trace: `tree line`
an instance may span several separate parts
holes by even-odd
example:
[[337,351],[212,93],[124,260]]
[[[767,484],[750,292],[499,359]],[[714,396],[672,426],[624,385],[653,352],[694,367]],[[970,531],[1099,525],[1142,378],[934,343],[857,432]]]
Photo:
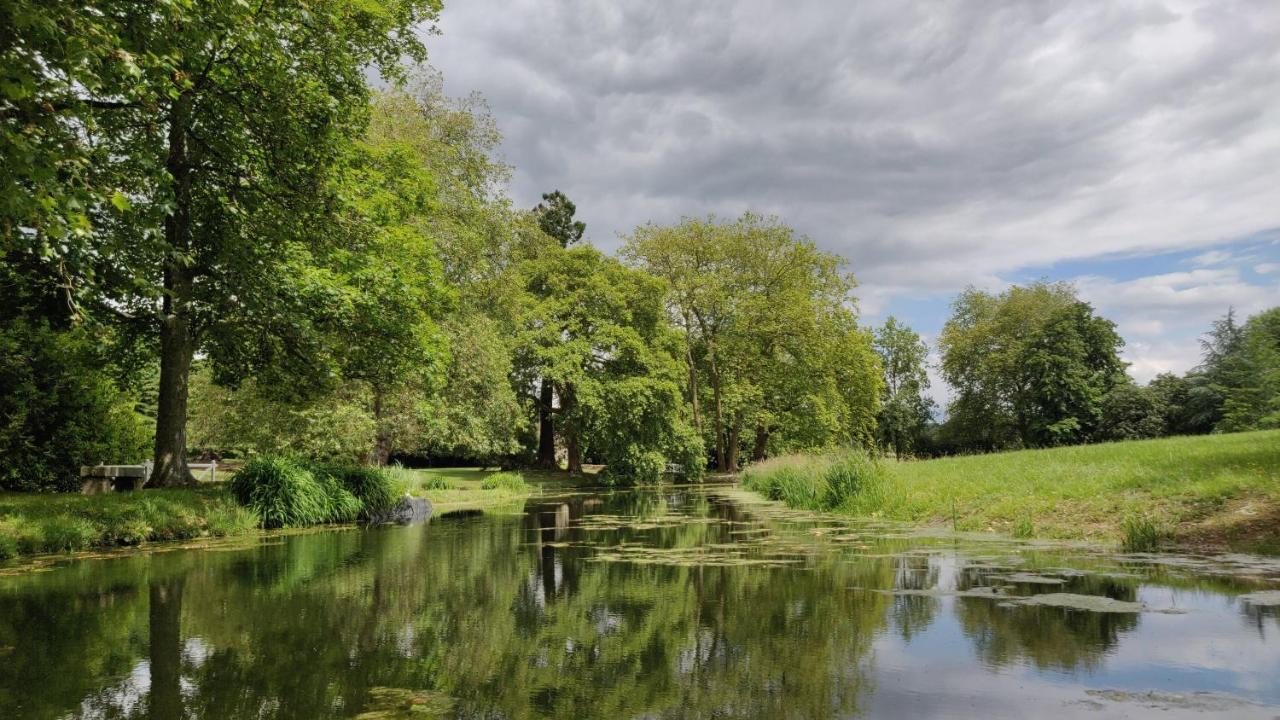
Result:
[[[13,489],[71,489],[79,465],[153,458],[156,487],[190,483],[189,452],[283,453],[383,464],[394,459],[447,459],[560,467],[574,473],[597,462],[616,480],[651,480],[673,462],[695,475],[787,452],[878,444],[900,455],[1086,441],[1125,432],[1115,418],[1152,398],[1127,393],[1115,329],[1064,286],[1038,285],[995,296],[973,291],[962,295],[940,343],[944,377],[959,393],[941,426],[925,395],[927,350],[912,331],[893,320],[874,332],[859,325],[854,280],[841,261],[776,219],[751,214],[638,227],[615,258],[590,246],[571,199],[553,190],[535,208],[516,208],[504,192],[511,170],[495,157],[500,136],[480,97],[446,98],[440,76],[425,66],[424,36],[439,16],[439,0],[370,0],[366,2],[271,0],[197,7],[179,0],[84,0],[78,3],[0,2],[0,211],[0,288],[0,486]],[[1251,320],[1221,352],[1237,358],[1167,394],[1218,402],[1194,427],[1223,429],[1275,423],[1274,321]],[[383,90],[370,85],[374,69],[387,82]]]
[[882,446],[900,455],[931,456],[1280,427],[1280,306],[1261,312],[1239,325],[1231,309],[1202,336],[1202,362],[1182,376],[1164,372],[1142,386],[1132,380],[1120,355],[1124,342],[1111,321],[1098,316],[1068,283],[1037,282],[1026,286],[1014,286],[999,294],[970,289],[958,295],[938,340],[938,370],[954,393],[942,421],[936,420],[937,409],[926,395],[928,349],[919,336],[892,318],[877,333],[877,345],[884,363],[886,384],[878,424]]

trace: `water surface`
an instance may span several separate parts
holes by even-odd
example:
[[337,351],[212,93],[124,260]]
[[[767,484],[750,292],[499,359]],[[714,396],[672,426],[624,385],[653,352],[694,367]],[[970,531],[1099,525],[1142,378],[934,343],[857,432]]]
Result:
[[738,494],[714,487],[589,493],[531,499],[521,512],[439,515],[416,527],[341,530],[60,561],[37,572],[11,570],[0,578],[0,718],[456,718],[1261,717],[1280,717],[1280,561],[1256,557],[1115,556],[1088,547],[923,533],[884,524],[819,518],[744,501]]

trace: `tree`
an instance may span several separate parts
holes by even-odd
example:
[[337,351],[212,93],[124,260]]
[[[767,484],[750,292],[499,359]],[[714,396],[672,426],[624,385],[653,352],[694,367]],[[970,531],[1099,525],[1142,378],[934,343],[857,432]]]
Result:
[[926,367],[928,348],[918,334],[891,315],[875,334],[875,346],[883,368],[884,382],[877,422],[880,441],[900,459],[916,447],[933,416],[933,401],[923,394],[930,384]]
[[1166,434],[1168,408],[1162,403],[1163,398],[1159,392],[1151,387],[1140,387],[1130,382],[1120,382],[1113,387],[1102,397],[1101,410],[1102,418],[1095,437],[1100,440],[1115,441],[1155,438]]
[[1125,376],[1119,354],[1123,342],[1110,321],[1094,315],[1092,306],[1077,299],[1074,288],[1067,284],[1039,282],[1026,287],[1015,286],[997,296],[970,288],[958,297],[940,338],[943,375],[956,392],[948,421],[954,434],[970,448],[992,450],[1012,446],[1035,447],[1083,441],[1092,435],[1101,419],[1101,398]]
[[[748,214],[734,222],[688,219],[670,228],[651,225],[638,228],[627,241],[623,254],[635,265],[664,280],[668,290],[668,318],[684,334],[685,395],[691,405],[695,426],[712,442],[716,467],[731,472],[738,468],[740,452],[749,444],[753,457],[761,457],[770,450],[847,444],[872,435],[880,375],[868,336],[856,327],[852,278],[841,271],[841,259],[818,250],[812,242],[776,220]],[[851,385],[836,382],[842,372]]]
[[[691,434],[683,430],[678,364],[672,354],[677,343],[665,321],[662,302],[663,288],[659,281],[602,255],[591,246],[552,251],[523,264],[524,286],[528,295],[517,346],[518,362],[528,376],[549,379],[560,402],[554,419],[567,448],[569,473],[578,474],[588,453],[607,463],[609,474],[649,479],[661,471],[665,458],[688,460]],[[701,454],[700,442],[691,453]]]
[[[549,237],[558,242],[561,248],[566,248],[581,239],[585,231],[585,223],[574,220],[577,206],[558,190],[542,194],[543,203],[536,206],[533,211],[541,230]],[[537,404],[538,412],[538,449],[536,461],[538,468],[553,469],[557,467],[553,418],[554,404],[553,382],[544,377],[540,382]]]
[[1218,427],[1227,431],[1267,428],[1280,426],[1280,306],[1250,317],[1239,332],[1232,359],[1221,374],[1226,376],[1222,420]]
[[[368,117],[367,71],[372,64],[394,79],[401,57],[422,57],[424,50],[413,28],[437,16],[439,0],[349,3],[327,0],[304,5],[288,0],[266,0],[257,3],[103,2],[93,5],[88,54],[95,71],[88,82],[28,63],[18,69],[38,79],[18,84],[49,96],[22,99],[22,108],[43,104],[68,114],[60,117],[60,137],[97,153],[96,186],[115,190],[92,193],[84,221],[75,217],[66,256],[88,259],[80,264],[48,266],[75,274],[67,279],[96,314],[120,318],[127,327],[159,339],[160,372],[152,484],[164,486],[192,481],[186,462],[187,385],[195,351],[207,353],[223,376],[282,364],[322,380],[337,361],[321,341],[335,290],[328,263],[342,258],[330,232],[337,198],[328,192],[331,172]],[[71,64],[83,61],[77,48]]]
[[534,211],[538,219],[539,226],[545,234],[558,241],[562,248],[566,248],[582,239],[586,227],[584,222],[575,220],[576,205],[558,189],[542,195],[543,202],[536,206]]

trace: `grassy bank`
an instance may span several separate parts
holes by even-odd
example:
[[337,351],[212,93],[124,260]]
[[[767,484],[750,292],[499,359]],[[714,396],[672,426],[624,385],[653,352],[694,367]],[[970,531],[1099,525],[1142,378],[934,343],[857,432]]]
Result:
[[242,507],[224,490],[206,487],[197,489],[157,490],[101,495],[0,493],[0,559],[29,554],[82,550],[90,548],[137,545],[145,542],[239,535],[257,531],[260,521],[255,513]]
[[[999,532],[1022,537],[1079,538],[1127,545],[1134,550],[1169,544],[1219,546],[1280,552],[1280,431],[1257,432],[1080,446],[910,462],[883,461],[875,466],[845,459],[795,456],[776,458],[743,473],[744,486],[794,506],[906,521],[953,525],[959,530]],[[845,484],[838,493],[831,490],[833,478]]]
[[475,509],[487,509],[519,503],[545,486],[561,486],[564,482],[564,474],[538,471],[501,472],[496,468],[463,467],[457,468],[396,469],[397,478],[414,495],[427,498],[440,512]]

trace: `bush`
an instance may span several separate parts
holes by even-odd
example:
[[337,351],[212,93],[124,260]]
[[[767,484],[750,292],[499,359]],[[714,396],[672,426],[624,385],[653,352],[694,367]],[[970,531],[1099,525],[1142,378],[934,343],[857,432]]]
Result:
[[609,485],[654,484],[660,482],[667,462],[663,453],[630,445],[622,455],[609,463],[602,474],[602,479]]
[[305,526],[329,521],[335,504],[324,484],[317,481],[313,474],[300,463],[286,457],[261,457],[251,460],[231,478],[230,490],[240,504],[253,510],[259,517],[263,527],[272,528]]
[[529,486],[520,473],[512,472],[499,472],[488,476],[481,481],[481,489],[486,490],[503,490],[511,492],[524,492],[528,490]]
[[74,491],[80,489],[79,466],[107,462],[136,462],[147,454],[150,429],[133,407],[137,398],[121,389],[99,348],[108,342],[82,329],[55,330],[41,324],[15,320],[0,328],[0,418],[0,489],[23,491]]

